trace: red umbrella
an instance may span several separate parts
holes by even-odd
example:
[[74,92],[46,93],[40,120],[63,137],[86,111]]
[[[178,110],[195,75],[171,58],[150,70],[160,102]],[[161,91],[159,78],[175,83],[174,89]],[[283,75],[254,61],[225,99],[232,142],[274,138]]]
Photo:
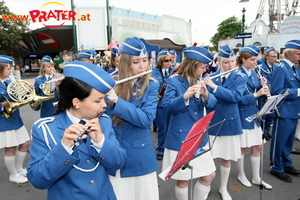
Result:
[[172,165],[171,169],[167,173],[163,179],[166,180],[172,176],[174,174],[187,163],[191,160],[205,152],[206,151],[200,148],[199,147],[207,131],[207,129],[212,118],[215,112],[214,110],[207,115],[202,118],[193,124],[193,125],[182,144],[180,149],[175,160]]

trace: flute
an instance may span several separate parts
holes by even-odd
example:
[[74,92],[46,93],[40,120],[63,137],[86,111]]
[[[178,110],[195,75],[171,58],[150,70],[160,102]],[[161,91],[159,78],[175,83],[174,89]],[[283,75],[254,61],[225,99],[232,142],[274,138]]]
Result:
[[152,70],[151,70],[144,72],[134,76],[123,79],[122,80],[116,81],[116,85],[120,84],[124,82],[126,82],[130,80],[132,80],[139,77],[147,74],[152,72]]
[[[80,140],[83,135],[86,134],[87,134],[88,130],[92,127],[88,127],[84,129],[81,133],[81,134],[77,136],[74,140],[74,142],[75,146],[79,146],[79,144],[78,140]],[[95,117],[95,118],[99,118],[105,111],[105,109],[102,109],[104,110]]]
[[[116,85],[123,83],[127,81],[129,81],[139,77],[147,74],[152,72],[152,70],[151,70],[144,72],[134,76],[127,78],[117,81],[116,80]],[[55,107],[59,106],[58,105],[58,101],[56,102],[54,102],[53,105]]]
[[231,72],[236,70],[240,67],[236,67],[232,69],[227,71],[214,76],[210,77],[212,79],[216,78]]

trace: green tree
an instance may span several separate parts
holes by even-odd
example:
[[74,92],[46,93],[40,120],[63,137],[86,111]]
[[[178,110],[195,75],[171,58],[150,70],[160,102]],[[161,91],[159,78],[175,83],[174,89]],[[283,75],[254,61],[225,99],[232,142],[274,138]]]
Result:
[[237,17],[233,16],[226,19],[219,24],[218,25],[217,33],[210,39],[210,41],[213,45],[214,50],[217,51],[218,51],[218,43],[221,38],[226,37],[232,36],[236,34],[241,32],[242,26],[242,21],[237,19]]
[[12,50],[18,47],[19,46],[18,39],[22,38],[22,34],[29,31],[29,23],[28,21],[14,20],[4,20],[2,19],[2,15],[15,15],[14,13],[10,12],[9,8],[6,6],[4,0],[0,1],[0,53],[2,54],[11,53],[10,50]]

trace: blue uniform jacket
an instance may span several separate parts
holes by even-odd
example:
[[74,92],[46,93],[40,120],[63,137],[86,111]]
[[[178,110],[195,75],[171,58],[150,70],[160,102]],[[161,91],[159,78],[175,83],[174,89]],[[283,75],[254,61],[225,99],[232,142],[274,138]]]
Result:
[[[257,75],[255,71],[251,69],[251,75],[248,77],[247,75],[247,82],[245,86],[245,90],[242,98],[238,105],[239,106],[240,120],[241,118],[242,128],[245,129],[254,129],[254,123],[256,123],[258,127],[260,124],[257,119],[254,120],[250,122],[245,119],[247,118],[254,115],[258,112],[257,100],[254,96],[253,94],[259,90],[262,87]],[[240,69],[242,73],[246,74],[245,68],[241,67],[238,69]]]
[[[205,104],[200,97],[199,100],[196,100],[195,96],[189,97],[189,104],[190,105],[186,106],[183,96],[186,91],[190,86],[188,80],[177,75],[172,75],[168,80],[168,84],[163,101],[163,106],[165,111],[171,116],[165,142],[165,147],[171,150],[179,151],[182,141],[184,141],[193,124],[204,116],[204,107],[211,108],[209,107],[214,107],[217,101],[213,94],[209,93],[208,103]],[[207,134],[202,142],[201,147],[206,145],[208,141],[208,137]]]
[[284,101],[279,103],[278,108],[279,112],[282,117],[283,118],[296,119],[300,118],[300,98],[296,96],[298,95],[298,90],[300,87],[300,77],[299,72],[295,73],[289,64],[287,63],[283,60],[281,64],[277,67],[275,68],[273,72],[271,86],[272,84],[271,93],[273,95],[283,94],[287,89],[290,89],[289,93],[286,97]]
[[[54,106],[53,105],[54,101],[55,103],[58,97],[58,94],[55,89],[54,94],[54,98],[47,100],[42,102],[41,105],[40,117],[42,118],[52,116],[55,111],[56,111],[56,107]],[[42,89],[40,89],[40,85],[44,83],[46,80],[46,76],[43,77],[39,76],[35,79],[34,87],[37,94],[41,96],[48,96],[44,94]],[[53,84],[55,84],[54,82]]]
[[[148,174],[158,170],[158,165],[155,157],[155,153],[149,128],[155,118],[156,112],[158,89],[159,83],[154,79],[149,81],[148,88],[145,89],[143,97],[138,99],[140,88],[135,85],[135,95],[128,101],[118,98],[117,103],[113,106],[108,105],[106,113],[112,117],[114,115],[123,119],[123,124],[113,128],[121,146],[127,151],[127,160],[120,170],[121,174],[121,177],[129,177],[140,176]],[[110,170],[109,174],[114,176],[116,171],[117,170]]]
[[[3,112],[4,107],[2,107],[2,102],[5,102],[3,101],[7,100],[10,102],[14,102],[8,95],[7,91],[7,87],[1,82],[0,83],[0,113],[0,132],[5,131],[18,129],[24,125],[22,120],[18,109],[12,113],[12,119],[8,119],[4,117]],[[9,80],[5,80],[8,84],[12,81]]]
[[[162,73],[162,70],[158,68],[153,68],[152,71],[152,77],[156,79],[159,83],[158,93],[161,90],[164,84],[169,76],[168,77],[164,77]],[[174,70],[173,68],[169,68],[169,73],[167,74],[171,75],[172,74]],[[161,100],[158,105],[158,107],[163,107],[162,102]]]
[[[221,77],[215,78],[211,80],[218,86],[216,91],[214,94],[217,99],[217,104],[213,107],[208,109],[208,112],[215,110],[214,116],[210,124],[211,126],[225,119],[226,119],[219,132],[220,125],[215,126],[209,129],[209,135],[215,135],[218,133],[218,136],[224,136],[237,135],[242,134],[242,127],[239,114],[238,103],[242,98],[245,90],[245,85],[247,81],[246,75],[237,70],[234,70],[228,77],[223,86],[221,82]],[[220,74],[220,71],[209,75],[210,76],[214,76]],[[213,90],[208,86],[209,91]]]
[[[95,199],[99,200],[116,199],[112,186],[109,180],[107,170],[111,169],[116,170],[120,168],[124,163],[126,159],[126,154],[125,150],[121,148],[115,137],[114,132],[111,127],[111,120],[107,115],[99,117],[99,121],[103,134],[105,135],[105,139],[103,147],[99,154],[92,146],[90,135],[86,140],[86,144],[83,140],[79,140],[80,145],[73,148],[74,152],[71,155],[66,151],[61,142],[64,132],[72,123],[64,111],[55,116],[41,119],[34,123],[32,127],[32,142],[30,150],[31,157],[28,166],[28,170],[27,177],[34,186],[39,189],[48,189],[47,200],[66,199]],[[90,172],[84,172],[76,169],[73,164],[82,169],[91,170]]]

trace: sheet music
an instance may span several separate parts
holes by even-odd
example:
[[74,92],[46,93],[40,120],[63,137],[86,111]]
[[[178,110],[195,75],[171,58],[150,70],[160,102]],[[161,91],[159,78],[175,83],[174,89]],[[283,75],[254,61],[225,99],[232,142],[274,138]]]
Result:
[[250,122],[265,115],[272,114],[274,112],[273,110],[287,95],[289,91],[288,89],[284,94],[274,95],[275,96],[270,96],[266,102],[263,106],[255,115],[247,117],[246,120]]

